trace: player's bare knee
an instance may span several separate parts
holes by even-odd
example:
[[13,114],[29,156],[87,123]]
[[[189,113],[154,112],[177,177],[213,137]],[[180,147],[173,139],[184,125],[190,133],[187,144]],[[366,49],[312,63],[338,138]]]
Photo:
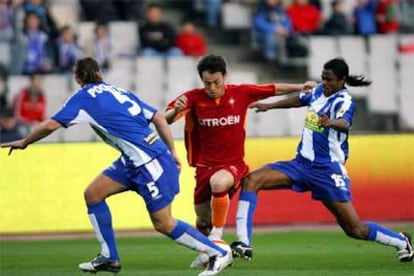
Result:
[[365,225],[361,223],[353,225],[347,226],[346,226],[343,228],[345,232],[349,237],[357,239],[366,239],[368,235],[368,231],[366,227],[363,226]]
[[104,198],[102,198],[95,192],[91,189],[87,188],[84,192],[84,199],[87,205],[88,204],[96,204],[104,200]]
[[168,220],[162,221],[161,220],[155,221],[153,223],[154,229],[158,232],[166,235],[170,233],[174,228],[174,221],[173,221],[169,219]]
[[249,191],[257,191],[261,188],[261,184],[260,177],[257,176],[253,174],[248,174],[242,181],[242,185],[244,190]]

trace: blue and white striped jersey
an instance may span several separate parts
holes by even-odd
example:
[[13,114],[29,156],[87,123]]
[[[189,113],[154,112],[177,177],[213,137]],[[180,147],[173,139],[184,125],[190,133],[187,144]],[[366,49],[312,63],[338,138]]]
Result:
[[326,98],[323,93],[323,85],[320,84],[313,89],[311,93],[301,93],[299,96],[301,103],[308,106],[308,111],[305,120],[305,125],[302,133],[302,137],[297,149],[297,153],[309,160],[316,163],[337,162],[344,164],[348,157],[348,133],[340,132],[334,129],[321,127],[319,125],[319,118],[323,113],[327,114],[330,119],[337,119],[341,118],[347,121],[351,127],[355,106],[354,101],[346,88]]
[[168,150],[166,146],[155,131],[150,127],[150,123],[156,112],[156,110],[143,102],[133,93],[106,83],[103,82],[99,83],[91,83],[85,86],[71,96],[56,114],[52,118],[66,127],[79,123],[89,123],[95,132],[108,144],[120,151],[122,155],[122,159],[127,167],[138,167],[149,162],[162,153]]

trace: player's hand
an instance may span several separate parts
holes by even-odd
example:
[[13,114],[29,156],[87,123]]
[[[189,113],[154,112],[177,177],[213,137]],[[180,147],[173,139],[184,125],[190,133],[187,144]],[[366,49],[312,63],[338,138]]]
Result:
[[330,127],[331,123],[331,122],[327,114],[323,114],[320,116],[319,125],[322,127]]
[[313,81],[307,81],[303,84],[303,88],[304,92],[310,92],[310,90],[317,86],[317,82]]
[[174,151],[172,152],[171,153],[176,164],[179,171],[181,170],[181,163],[180,158],[179,158],[177,153]]
[[8,155],[11,155],[13,150],[18,149],[22,150],[26,148],[27,146],[27,145],[24,140],[25,139],[20,139],[22,140],[19,140],[11,142],[1,143],[0,146],[2,148],[10,148],[9,151]]
[[182,111],[186,108],[187,104],[187,98],[186,96],[183,96],[179,97],[176,101],[174,105],[174,109],[178,112],[177,113]]
[[251,109],[255,109],[256,114],[257,113],[261,112],[265,112],[269,109],[267,104],[266,103],[262,103],[256,102],[249,105],[250,110]]

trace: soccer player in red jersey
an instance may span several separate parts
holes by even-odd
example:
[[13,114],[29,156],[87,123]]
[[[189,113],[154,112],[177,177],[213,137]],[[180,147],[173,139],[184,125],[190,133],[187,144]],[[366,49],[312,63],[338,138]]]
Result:
[[199,230],[207,235],[213,240],[222,240],[223,229],[226,221],[231,195],[239,188],[241,178],[247,174],[249,168],[244,161],[245,121],[247,109],[250,104],[264,98],[310,89],[315,86],[316,82],[310,81],[300,84],[285,84],[281,83],[261,85],[247,84],[236,85],[226,84],[227,69],[224,58],[216,55],[207,55],[200,60],[197,67],[199,75],[205,87],[196,89],[185,92],[169,103],[165,116],[169,124],[185,115],[185,142],[189,165],[196,168],[196,185],[194,195],[195,210],[197,217],[196,225]]

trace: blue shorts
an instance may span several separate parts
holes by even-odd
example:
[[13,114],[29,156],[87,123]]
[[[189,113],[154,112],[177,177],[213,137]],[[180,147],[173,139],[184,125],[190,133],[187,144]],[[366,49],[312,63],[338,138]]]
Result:
[[148,163],[135,169],[126,168],[121,158],[117,159],[112,165],[103,171],[103,174],[117,182],[136,192],[144,198],[147,210],[151,213],[159,210],[171,204],[174,198],[179,192],[179,172],[175,162],[169,153],[165,153]]
[[344,166],[338,162],[325,163],[323,164],[314,163],[302,157],[298,156],[296,158],[290,161],[284,161],[267,164],[267,167],[285,174],[292,179],[293,183],[291,189],[298,192],[302,192],[311,191],[312,198],[316,200],[334,201],[345,202],[351,201],[350,186],[350,180]]

